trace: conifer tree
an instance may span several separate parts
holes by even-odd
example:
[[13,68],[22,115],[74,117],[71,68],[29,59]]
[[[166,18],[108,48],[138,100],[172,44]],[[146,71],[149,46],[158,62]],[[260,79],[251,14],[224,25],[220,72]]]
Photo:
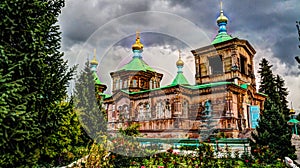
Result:
[[290,111],[288,107],[288,103],[287,98],[288,94],[288,90],[285,86],[285,83],[283,79],[278,74],[275,79],[276,91],[278,93],[279,97],[279,102],[278,104],[280,109],[282,109],[282,111],[287,121],[288,120],[290,119],[289,112]]
[[78,130],[76,124],[72,110],[72,103],[61,103],[65,100],[66,94],[66,88],[74,72],[74,68],[69,68],[66,61],[62,58],[64,54],[59,51],[61,39],[57,19],[64,4],[64,0],[28,0],[24,1],[16,0],[2,0],[0,3],[0,66],[0,137],[0,167],[35,167],[39,164],[45,164],[54,166],[58,164],[61,153],[70,151],[72,143],[76,141]]
[[256,129],[252,134],[253,141],[251,142],[251,146],[252,154],[257,158],[264,162],[269,163],[275,162],[277,158],[283,159],[284,157],[288,156],[295,159],[295,147],[291,143],[291,132],[287,123],[288,119],[286,116],[287,101],[286,99],[287,91],[284,87],[284,81],[278,76],[274,77],[271,67],[272,67],[266,59],[262,59],[258,73],[260,74],[261,80],[259,91],[267,95],[268,96],[264,104],[264,109],[262,113],[258,122]]
[[84,129],[89,137],[93,140],[97,140],[99,137],[99,135],[103,135],[106,131],[107,124],[106,119],[105,112],[99,100],[97,100],[96,95],[96,90],[94,78],[93,73],[90,68],[89,65],[89,61],[87,61],[85,65],[84,70],[81,71],[77,78],[77,80],[75,84],[75,91],[76,107],[79,111],[79,114],[80,120],[83,125]]

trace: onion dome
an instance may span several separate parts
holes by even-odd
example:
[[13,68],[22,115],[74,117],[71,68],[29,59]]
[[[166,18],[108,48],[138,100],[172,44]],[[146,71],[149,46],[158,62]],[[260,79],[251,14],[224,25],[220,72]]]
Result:
[[223,10],[221,10],[220,15],[217,19],[217,24],[221,23],[222,22],[227,23],[228,21],[228,19],[225,15],[224,17]]
[[132,50],[142,50],[143,49],[143,45],[140,41],[140,38],[138,30],[136,33],[136,41],[132,46]]
[[227,34],[227,30],[226,25],[227,27],[228,18],[224,15],[222,7],[222,2],[220,2],[220,14],[216,21],[217,21],[217,25],[219,26],[219,30],[217,35],[213,41],[212,43],[213,45],[219,43],[229,40],[233,39],[232,38],[231,36]]

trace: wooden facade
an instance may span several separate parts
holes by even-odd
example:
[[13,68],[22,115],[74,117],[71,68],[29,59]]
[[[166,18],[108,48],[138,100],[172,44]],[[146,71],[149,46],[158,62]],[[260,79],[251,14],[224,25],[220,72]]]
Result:
[[[188,137],[198,138],[201,134],[201,125],[208,121],[203,116],[203,112],[206,108],[205,103],[210,101],[210,119],[213,123],[212,133],[224,132],[227,137],[240,137],[253,128],[251,121],[250,107],[255,106],[262,110],[265,95],[256,92],[253,59],[255,51],[247,41],[236,38],[219,44],[192,50],[192,52],[195,57],[196,74],[195,75],[196,85],[171,85],[149,89],[149,83],[145,89],[133,90],[126,88],[119,88],[113,91],[113,95],[105,100],[108,116],[108,130],[113,133],[133,123],[138,123],[140,126],[140,132],[146,137],[166,138],[169,137],[179,138]],[[148,72],[119,71],[111,74],[114,79],[117,73],[120,76],[126,76],[129,81],[137,76],[147,80],[145,83],[149,82],[157,75],[155,71],[143,76],[139,74]],[[218,56],[220,62],[215,64],[222,66],[221,72],[216,72],[210,58]],[[157,86],[161,86],[159,78]],[[123,77],[123,81],[126,81]]]

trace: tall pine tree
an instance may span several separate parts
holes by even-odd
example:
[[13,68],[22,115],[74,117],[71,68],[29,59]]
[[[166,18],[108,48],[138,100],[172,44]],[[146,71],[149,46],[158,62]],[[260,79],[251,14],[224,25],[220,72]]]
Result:
[[264,162],[269,163],[275,162],[277,158],[283,159],[284,157],[288,156],[295,159],[295,147],[291,143],[291,138],[292,134],[287,123],[288,119],[288,113],[286,96],[288,95],[287,90],[284,86],[284,82],[282,78],[278,74],[275,78],[271,69],[272,65],[269,65],[269,63],[264,57],[260,64],[260,68],[258,72],[261,78],[259,91],[263,93],[268,95],[268,96],[264,104],[264,109],[260,117],[257,128],[252,134],[253,141],[251,142],[251,146],[252,154],[257,158]]
[[64,0],[28,0],[24,1],[16,0],[2,0],[0,3],[0,66],[0,137],[0,167],[35,167],[39,164],[48,164],[55,165],[59,164],[61,153],[70,151],[72,143],[76,141],[78,131],[76,123],[74,119],[74,114],[72,108],[72,103],[62,103],[65,99],[68,84],[74,73],[74,68],[69,68],[66,61],[62,58],[64,54],[59,51],[61,39],[57,19],[64,4]]
[[104,135],[105,132],[106,134],[106,129],[107,125],[105,111],[102,107],[101,101],[98,100],[96,96],[97,93],[94,79],[94,75],[89,65],[89,61],[87,61],[84,68],[80,73],[77,78],[77,80],[75,84],[75,90],[76,108],[78,109],[79,113],[80,120],[82,124],[84,129],[89,137],[93,140],[98,140],[99,136]]

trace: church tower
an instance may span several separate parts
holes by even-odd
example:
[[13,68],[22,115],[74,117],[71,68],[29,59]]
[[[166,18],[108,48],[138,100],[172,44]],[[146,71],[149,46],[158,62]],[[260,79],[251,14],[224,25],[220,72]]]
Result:
[[158,73],[146,63],[145,63],[143,59],[142,60],[143,45],[140,40],[140,35],[138,31],[136,34],[136,41],[132,46],[133,55],[132,60],[117,71],[115,72],[111,72],[110,74],[112,78],[113,82],[113,87],[112,92],[115,93],[119,91],[120,90],[126,90],[130,92],[137,92],[150,89],[159,88],[160,87],[160,83],[163,76],[163,74]]
[[183,73],[182,69],[184,65],[184,63],[181,58],[181,52],[179,49],[179,58],[177,62],[176,61],[177,70],[178,68],[177,74],[173,81],[172,81],[171,85],[189,85],[189,84]]
[[195,58],[195,66],[196,72],[195,76],[196,84],[202,84],[214,82],[225,81],[234,82],[239,85],[248,83],[246,84],[252,85],[255,89],[255,85],[254,66],[253,59],[256,52],[247,40],[237,39],[239,38],[234,38],[227,33],[227,24],[229,20],[224,14],[222,7],[222,1],[220,5],[221,7],[220,14],[217,20],[217,24],[219,28],[218,33],[212,42],[211,45],[196,49],[191,51]]

